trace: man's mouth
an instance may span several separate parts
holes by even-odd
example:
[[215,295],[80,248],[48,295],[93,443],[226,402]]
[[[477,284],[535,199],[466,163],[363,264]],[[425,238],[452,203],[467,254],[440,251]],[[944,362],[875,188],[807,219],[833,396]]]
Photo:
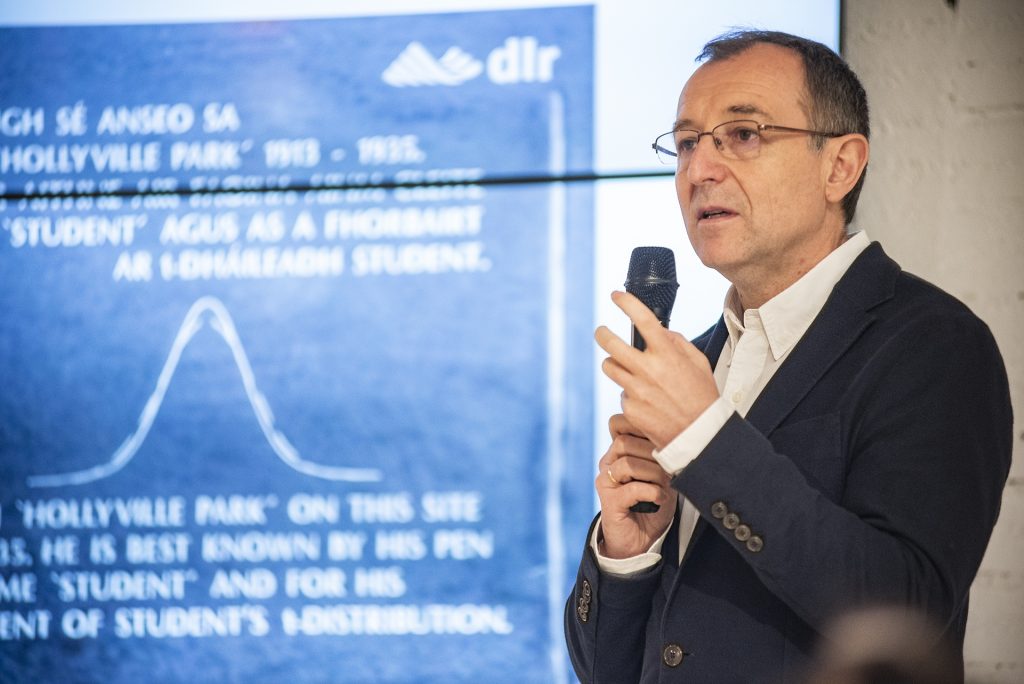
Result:
[[736,212],[721,208],[713,207],[711,208],[705,209],[699,212],[698,217],[699,220],[717,219],[734,216]]

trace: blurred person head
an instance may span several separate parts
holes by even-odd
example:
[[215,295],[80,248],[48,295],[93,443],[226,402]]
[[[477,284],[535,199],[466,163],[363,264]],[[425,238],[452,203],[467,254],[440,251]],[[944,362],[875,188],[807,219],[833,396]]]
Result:
[[921,614],[903,608],[877,607],[847,613],[838,618],[824,634],[808,684],[950,684],[962,681],[956,653],[942,638],[939,628]]

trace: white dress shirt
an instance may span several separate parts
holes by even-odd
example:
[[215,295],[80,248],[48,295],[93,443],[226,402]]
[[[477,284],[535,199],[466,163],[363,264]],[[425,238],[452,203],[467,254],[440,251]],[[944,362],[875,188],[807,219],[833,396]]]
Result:
[[[699,455],[721,429],[734,412],[743,417],[818,315],[835,286],[858,256],[871,243],[865,232],[852,235],[797,281],[757,309],[742,311],[735,289],[731,287],[726,296],[724,316],[728,337],[713,374],[721,396],[661,451],[655,450],[654,457],[668,473],[675,475]],[[643,554],[625,559],[606,558],[599,553],[597,543],[600,526],[596,526],[590,542],[603,571],[619,575],[636,573],[654,565],[661,559],[661,549],[668,530]],[[699,516],[697,509],[680,494],[679,563],[686,549]]]

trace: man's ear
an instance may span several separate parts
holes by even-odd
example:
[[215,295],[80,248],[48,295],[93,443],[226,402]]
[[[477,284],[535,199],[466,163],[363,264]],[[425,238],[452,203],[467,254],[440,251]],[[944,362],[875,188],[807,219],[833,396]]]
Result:
[[830,202],[839,203],[852,189],[860,178],[867,164],[869,155],[869,143],[863,135],[857,134],[849,134],[828,141],[826,157],[827,161],[825,185],[826,197]]

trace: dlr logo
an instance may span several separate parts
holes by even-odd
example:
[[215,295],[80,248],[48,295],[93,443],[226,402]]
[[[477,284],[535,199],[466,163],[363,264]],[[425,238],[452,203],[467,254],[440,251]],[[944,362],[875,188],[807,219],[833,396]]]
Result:
[[554,62],[562,55],[558,46],[541,46],[536,38],[531,36],[508,37],[502,46],[492,50],[487,59],[487,75],[492,82],[499,84],[546,82],[553,79]]

